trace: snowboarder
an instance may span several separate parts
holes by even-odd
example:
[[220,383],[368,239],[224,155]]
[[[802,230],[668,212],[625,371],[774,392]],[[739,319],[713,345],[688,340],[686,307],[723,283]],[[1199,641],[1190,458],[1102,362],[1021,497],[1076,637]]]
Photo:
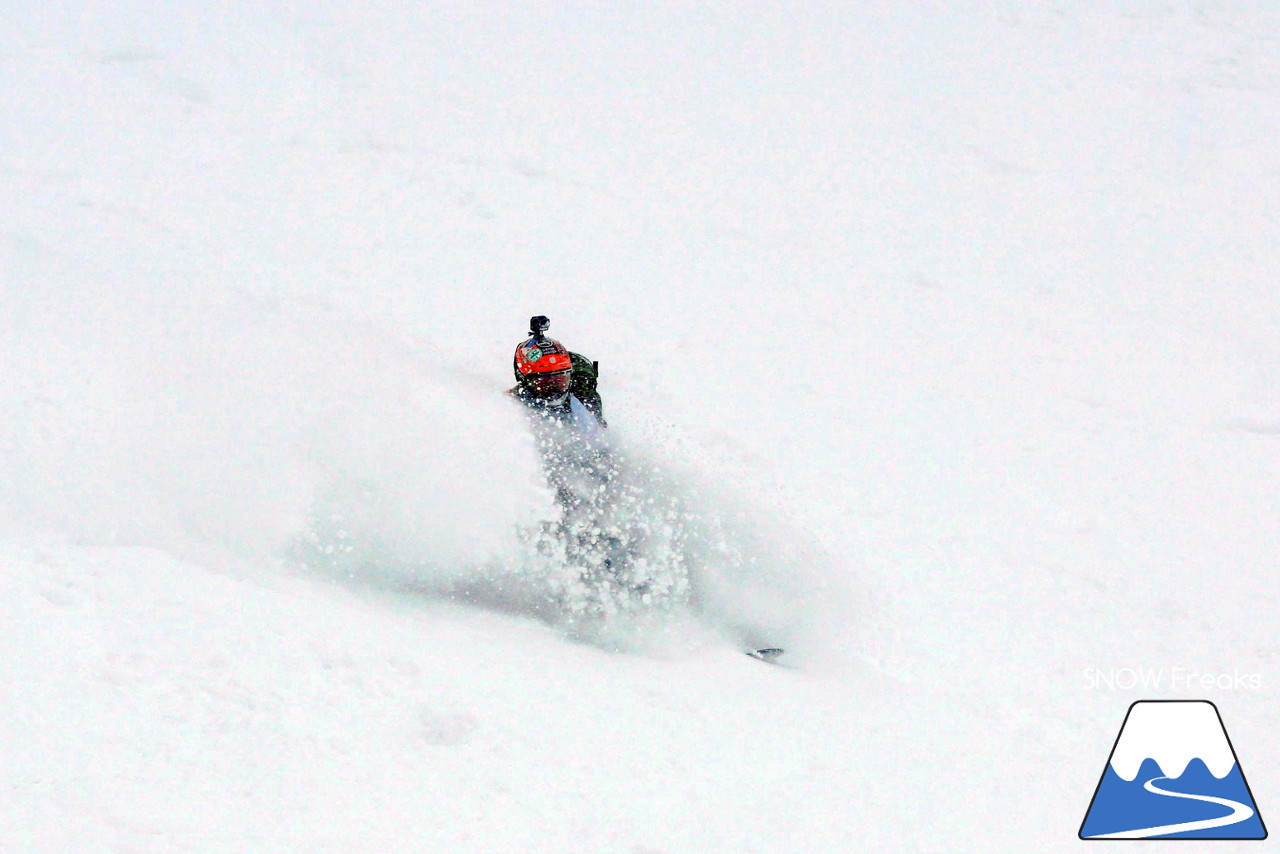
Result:
[[601,426],[605,426],[602,400],[597,389],[598,364],[577,353],[570,352],[559,341],[544,336],[551,322],[545,315],[530,318],[530,338],[518,345],[514,354],[513,367],[517,385],[508,392],[528,406],[553,417],[568,419],[572,417],[572,403],[574,398],[594,416]]

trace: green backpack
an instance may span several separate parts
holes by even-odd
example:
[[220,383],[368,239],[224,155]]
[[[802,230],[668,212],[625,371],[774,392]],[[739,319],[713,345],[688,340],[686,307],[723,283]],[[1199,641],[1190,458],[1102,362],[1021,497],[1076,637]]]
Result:
[[570,391],[581,399],[583,395],[596,392],[599,375],[598,363],[590,360],[578,353],[570,352],[571,366],[571,372]]
[[570,392],[599,419],[601,425],[607,425],[603,413],[603,404],[597,388],[599,373],[599,364],[577,353],[570,352],[571,366]]

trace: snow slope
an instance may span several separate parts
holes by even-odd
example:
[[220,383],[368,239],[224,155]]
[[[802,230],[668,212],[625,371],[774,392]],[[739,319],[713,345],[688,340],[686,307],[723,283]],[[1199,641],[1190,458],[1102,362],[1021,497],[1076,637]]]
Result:
[[[165,4],[12,6],[0,20],[0,396],[0,610],[0,848],[24,851],[1050,851],[1070,848],[1129,702],[1147,696],[1216,701],[1265,820],[1278,789],[1275,698],[1280,406],[1276,113],[1280,100],[1280,12],[1265,4],[1202,2],[1047,6],[1005,1],[943,12],[926,4],[595,7],[521,4]],[[701,612],[577,641],[485,573],[526,559],[519,532],[553,512],[521,415],[503,398],[512,348],[537,312],[566,344],[600,361],[611,430],[659,502],[678,500],[699,532]],[[323,574],[297,560],[317,519],[348,533],[363,561]],[[792,668],[767,667],[738,653],[752,641],[786,644]]]

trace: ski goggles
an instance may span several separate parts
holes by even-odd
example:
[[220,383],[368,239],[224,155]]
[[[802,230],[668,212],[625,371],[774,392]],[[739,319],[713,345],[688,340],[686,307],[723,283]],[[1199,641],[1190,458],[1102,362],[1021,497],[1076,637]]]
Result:
[[565,393],[569,390],[571,376],[569,370],[550,373],[533,374],[526,376],[525,381],[532,395],[536,397],[550,397]]

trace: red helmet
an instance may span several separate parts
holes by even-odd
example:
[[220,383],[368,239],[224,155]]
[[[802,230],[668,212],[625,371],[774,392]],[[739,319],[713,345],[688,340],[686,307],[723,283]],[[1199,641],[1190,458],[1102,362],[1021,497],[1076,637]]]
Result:
[[534,337],[515,348],[514,367],[517,379],[536,397],[551,397],[568,392],[572,362],[567,349],[555,339]]

